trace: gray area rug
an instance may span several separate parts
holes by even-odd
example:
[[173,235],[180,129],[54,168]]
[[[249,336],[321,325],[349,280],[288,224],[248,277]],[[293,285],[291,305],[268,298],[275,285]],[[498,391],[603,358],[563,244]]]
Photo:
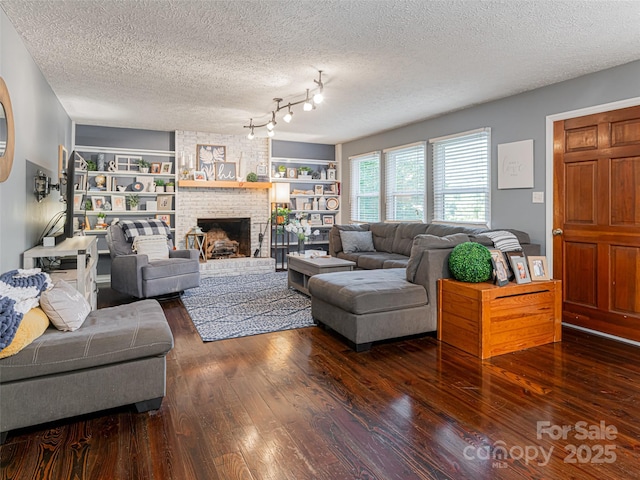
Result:
[[287,287],[287,272],[275,272],[262,274],[220,277],[202,277],[200,287],[186,290],[181,298],[203,342],[247,336],[271,332],[306,327],[314,325],[311,315],[310,298],[305,295]]

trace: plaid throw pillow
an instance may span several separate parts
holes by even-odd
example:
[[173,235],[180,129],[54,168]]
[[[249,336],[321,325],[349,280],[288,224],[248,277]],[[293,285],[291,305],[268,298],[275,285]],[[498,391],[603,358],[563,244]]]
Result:
[[170,228],[164,221],[157,219],[147,219],[145,220],[122,220],[119,222],[122,227],[125,237],[128,242],[132,242],[137,236],[144,235],[159,235],[163,234],[167,236],[167,239],[172,239]]

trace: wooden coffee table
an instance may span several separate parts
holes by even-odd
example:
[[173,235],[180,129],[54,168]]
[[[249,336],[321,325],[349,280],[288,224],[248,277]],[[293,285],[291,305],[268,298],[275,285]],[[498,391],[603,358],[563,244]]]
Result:
[[355,262],[350,261],[333,257],[324,257],[310,258],[291,254],[287,256],[288,268],[288,286],[308,295],[309,295],[308,284],[309,278],[316,274],[354,270]]

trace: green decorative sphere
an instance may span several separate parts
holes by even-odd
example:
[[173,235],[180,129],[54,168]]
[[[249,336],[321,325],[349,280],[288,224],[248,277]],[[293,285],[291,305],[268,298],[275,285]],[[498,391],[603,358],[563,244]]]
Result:
[[489,280],[492,274],[491,254],[485,246],[475,242],[466,242],[456,246],[451,253],[448,262],[450,271],[455,279],[464,282],[477,283]]
[[247,174],[246,179],[249,182],[257,182],[258,180],[258,176],[255,172],[251,172]]

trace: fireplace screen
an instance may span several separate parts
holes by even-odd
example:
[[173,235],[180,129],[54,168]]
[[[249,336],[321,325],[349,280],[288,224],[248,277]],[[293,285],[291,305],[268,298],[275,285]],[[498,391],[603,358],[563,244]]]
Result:
[[208,259],[230,258],[247,257],[251,256],[251,243],[250,218],[216,218],[208,219],[204,219],[198,219],[197,224],[203,231],[206,235],[206,253]]

